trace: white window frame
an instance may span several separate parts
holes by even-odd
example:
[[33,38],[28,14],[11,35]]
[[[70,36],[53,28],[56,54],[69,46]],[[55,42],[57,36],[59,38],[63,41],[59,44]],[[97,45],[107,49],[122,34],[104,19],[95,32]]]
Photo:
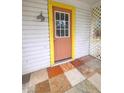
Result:
[[[54,24],[55,28],[55,32],[54,35],[55,33],[55,38],[70,38],[70,13],[59,11],[54,11],[54,18],[55,26]],[[66,30],[65,26],[64,29],[64,36],[61,36],[61,24],[60,27],[60,36],[57,36],[56,31],[57,30],[56,27],[56,20],[57,22],[56,17],[56,12],[60,13],[64,13],[64,21],[67,22],[68,22],[68,35],[67,37],[65,32]],[[68,14],[68,21],[65,21],[65,14]],[[62,20],[61,19],[61,14],[60,16],[59,14],[60,18],[58,21]]]

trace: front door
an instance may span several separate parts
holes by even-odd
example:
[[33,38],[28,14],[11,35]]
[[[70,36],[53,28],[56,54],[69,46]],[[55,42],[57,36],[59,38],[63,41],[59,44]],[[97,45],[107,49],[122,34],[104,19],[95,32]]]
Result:
[[66,59],[71,58],[72,51],[71,51],[72,49],[71,44],[72,46],[72,41],[71,37],[72,39],[71,32],[71,22],[72,12],[69,10],[56,7],[53,7],[53,18],[54,16],[53,20],[54,24],[54,29],[53,27],[54,31],[54,50],[55,62]]

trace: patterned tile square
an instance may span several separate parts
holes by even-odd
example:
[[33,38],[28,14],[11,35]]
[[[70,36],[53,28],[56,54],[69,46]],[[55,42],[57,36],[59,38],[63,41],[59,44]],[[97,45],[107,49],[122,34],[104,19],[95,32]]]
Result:
[[35,88],[35,93],[50,93],[50,90],[49,81],[47,80],[43,82],[37,84]]
[[61,69],[62,68],[64,72],[68,71],[74,68],[75,68],[71,63],[68,63],[60,65]]
[[83,65],[82,64],[79,60],[75,60],[75,61],[70,62],[76,67]]
[[22,93],[27,93],[27,89],[22,89]]
[[81,57],[80,60],[85,62],[85,63],[90,61],[96,59],[95,57],[89,55],[87,56]]
[[85,78],[77,69],[73,69],[69,71],[64,73],[71,84],[73,86],[74,86],[84,80]]
[[78,88],[76,89],[82,91],[82,93],[100,93],[100,92],[92,83],[87,80],[85,80],[74,87]]
[[42,69],[44,70],[40,70],[32,73],[30,79],[29,86],[35,85],[36,84],[40,82],[42,82],[48,79],[48,74],[46,69]]
[[94,74],[95,74],[95,70],[92,69],[85,65],[83,65],[77,68],[85,77],[86,78],[88,78]]
[[64,73],[61,67],[60,66],[56,66],[54,67],[50,67],[47,69],[48,71],[49,78],[51,78],[60,74]]
[[50,85],[51,93],[63,93],[70,88],[71,88],[71,86],[69,82],[64,74],[61,74],[57,76],[50,79],[49,78]]
[[28,83],[30,79],[30,72],[29,74],[23,75],[22,78],[22,84]]
[[35,93],[35,85],[28,87],[27,93]]
[[101,62],[99,60],[95,59],[95,60],[90,61],[86,63],[87,66],[93,69],[96,69],[101,68]]
[[100,92],[101,90],[101,76],[97,73],[95,74],[88,79]]
[[28,87],[29,83],[24,83],[26,84],[22,84],[22,93],[27,93],[28,89]]
[[82,63],[80,64],[85,64],[87,62],[81,59],[78,60]]
[[97,68],[96,71],[97,72],[101,75],[101,68]]
[[77,89],[79,88],[74,87],[65,92],[66,93],[85,93],[87,92],[82,92],[84,91]]

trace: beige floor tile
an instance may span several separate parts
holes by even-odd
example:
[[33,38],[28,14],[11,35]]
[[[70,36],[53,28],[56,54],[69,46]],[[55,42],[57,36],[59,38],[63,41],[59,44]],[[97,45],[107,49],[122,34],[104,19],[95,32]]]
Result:
[[95,74],[88,79],[100,92],[101,90],[101,78],[100,74],[97,73]]
[[72,88],[65,92],[66,93],[100,93],[100,91],[92,84],[90,84],[92,83],[87,80],[83,80],[85,81],[81,82]]
[[101,68],[97,68],[95,71],[99,73],[101,76]]
[[73,86],[74,86],[84,80],[85,78],[77,69],[73,69],[69,71],[64,73],[71,84]]
[[35,87],[35,93],[50,93],[50,88],[49,81],[47,80],[45,81],[44,81],[40,83],[38,83]]
[[82,91],[84,93],[100,93],[100,92],[90,81],[86,80],[85,80],[79,84],[74,87],[78,88],[76,89]]
[[97,59],[93,60],[92,60],[86,63],[85,64],[89,67],[93,69],[96,69],[101,68],[101,62]]
[[63,93],[72,87],[71,86],[71,85],[64,74],[61,74],[59,75],[49,79],[50,86],[51,92],[52,93]]
[[28,87],[29,83],[24,83],[26,84],[22,84],[22,93],[27,93],[28,89]]
[[92,69],[85,65],[83,65],[77,68],[85,77],[85,78],[89,78],[91,76],[96,73],[95,70]]
[[84,63],[88,62],[97,58],[94,57],[89,55],[88,56],[84,56],[79,59],[79,60],[84,61]]
[[79,88],[74,87],[65,92],[66,93],[85,93],[87,92],[82,92],[84,91],[77,89]]
[[35,93],[35,85],[28,87],[27,93]]
[[36,85],[36,84],[44,81],[48,79],[48,74],[46,69],[42,69],[44,70],[40,70],[32,73],[30,78],[29,85],[30,86]]

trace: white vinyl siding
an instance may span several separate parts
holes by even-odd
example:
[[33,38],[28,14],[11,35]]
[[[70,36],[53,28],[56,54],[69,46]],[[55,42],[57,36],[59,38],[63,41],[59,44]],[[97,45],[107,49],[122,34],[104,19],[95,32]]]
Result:
[[90,10],[82,8],[76,8],[76,40],[75,45],[76,43],[75,47],[76,45],[76,58],[77,58],[88,55],[89,53],[89,40],[90,26]]
[[[23,70],[23,74],[29,73],[40,69],[43,68],[50,66],[50,53],[49,40],[49,36],[48,19],[48,13],[47,0],[23,0],[22,5],[22,21],[22,49],[23,57],[22,55],[23,61],[23,65],[22,63]],[[39,22],[41,21],[37,19],[37,17],[41,12],[42,11],[44,17],[45,15],[45,21],[43,22]]]

